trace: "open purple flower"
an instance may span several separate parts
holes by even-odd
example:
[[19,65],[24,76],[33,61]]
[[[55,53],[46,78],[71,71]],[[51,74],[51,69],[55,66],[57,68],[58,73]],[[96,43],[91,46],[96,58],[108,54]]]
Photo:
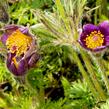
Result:
[[92,51],[96,51],[94,52],[99,51],[106,48],[108,45],[109,47],[109,22],[107,21],[105,21],[101,23],[97,26],[92,24],[87,24],[83,26],[83,29],[80,35],[79,42],[81,45],[82,46],[86,49]]
[[2,41],[5,46],[6,44],[7,50],[7,59],[6,61],[7,67],[14,75],[19,76],[24,75],[27,71],[29,69],[32,67],[34,67],[39,58],[39,56],[36,51],[36,45],[34,37],[29,33],[28,29],[24,27],[20,27],[15,25],[9,25],[5,27],[5,33],[2,35],[1,40]]

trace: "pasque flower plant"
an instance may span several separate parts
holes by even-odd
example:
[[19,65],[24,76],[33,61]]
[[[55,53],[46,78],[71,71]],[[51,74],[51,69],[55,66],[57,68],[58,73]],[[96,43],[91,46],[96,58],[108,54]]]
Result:
[[37,61],[38,61],[39,57],[39,56],[36,50],[36,43],[35,39],[33,35],[29,33],[28,28],[18,26],[14,25],[9,25],[4,28],[5,30],[4,34],[1,36],[1,40],[4,45],[6,46],[7,50],[7,56],[6,63],[7,67],[10,71],[11,72],[15,75],[17,76],[21,76],[25,74],[26,73],[29,68],[30,70],[30,68],[35,66]]
[[99,51],[105,49],[108,45],[109,47],[109,21],[105,21],[101,23],[97,26],[92,24],[88,24],[84,25],[81,34],[80,32],[79,42],[81,45],[83,47],[88,50],[96,52],[97,51]]

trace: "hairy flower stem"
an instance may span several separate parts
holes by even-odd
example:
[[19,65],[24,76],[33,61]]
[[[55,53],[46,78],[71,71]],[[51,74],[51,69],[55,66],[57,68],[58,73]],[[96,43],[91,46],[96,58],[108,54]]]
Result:
[[107,89],[108,94],[109,92],[109,81],[107,77],[105,71],[106,73],[105,65],[104,67],[105,63],[99,58],[94,58],[95,61],[98,66],[99,66],[99,70],[102,76],[102,77]]
[[87,83],[90,88],[91,91],[96,100],[100,101],[100,99],[98,93],[97,93],[93,83],[85,70],[82,63],[81,62],[79,58],[77,53],[74,51],[73,56],[74,54],[74,58],[78,66],[83,77]]
[[91,61],[89,59],[87,54],[81,49],[81,54],[84,61],[84,62],[89,74],[90,74],[90,76],[94,84],[96,89],[99,94],[100,99],[104,101],[106,100],[106,96],[104,91],[97,79],[97,78],[94,72],[95,72],[92,65]]

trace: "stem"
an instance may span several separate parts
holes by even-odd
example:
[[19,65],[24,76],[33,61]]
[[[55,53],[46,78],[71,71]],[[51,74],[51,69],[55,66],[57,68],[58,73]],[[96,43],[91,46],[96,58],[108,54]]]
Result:
[[80,72],[81,72],[83,77],[89,86],[92,93],[95,98],[99,101],[100,101],[98,93],[97,93],[93,83],[92,82],[90,78],[84,69],[84,68],[76,52],[75,53],[75,50],[73,54],[77,64],[80,70]]
[[104,67],[105,64],[101,59],[95,58],[94,59],[96,63],[99,67],[99,70],[102,76],[104,82],[106,86],[108,92],[109,94],[109,81],[107,77],[105,71],[106,73],[105,65]]
[[94,84],[96,89],[98,92],[101,99],[102,100],[106,100],[106,96],[104,91],[97,79],[97,78],[94,72],[95,72],[91,63],[89,59],[88,58],[87,54],[82,50],[81,49],[81,54],[87,69],[89,73]]

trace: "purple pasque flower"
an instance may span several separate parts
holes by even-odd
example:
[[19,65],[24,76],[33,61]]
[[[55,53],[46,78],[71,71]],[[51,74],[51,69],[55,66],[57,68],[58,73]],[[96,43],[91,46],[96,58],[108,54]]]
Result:
[[109,21],[105,21],[101,23],[97,26],[92,24],[88,24],[84,25],[81,34],[80,32],[79,42],[81,46],[88,50],[96,52],[97,51],[99,51],[106,48],[108,45],[109,47]]
[[4,28],[5,29],[5,33],[2,35],[1,40],[4,45],[6,45],[7,49],[7,56],[6,63],[7,67],[13,74],[17,76],[21,76],[25,74],[26,73],[29,68],[30,70],[30,68],[35,66],[37,61],[38,61],[39,57],[39,56],[36,50],[36,43],[34,38],[29,32],[27,28],[14,25],[9,25]]

